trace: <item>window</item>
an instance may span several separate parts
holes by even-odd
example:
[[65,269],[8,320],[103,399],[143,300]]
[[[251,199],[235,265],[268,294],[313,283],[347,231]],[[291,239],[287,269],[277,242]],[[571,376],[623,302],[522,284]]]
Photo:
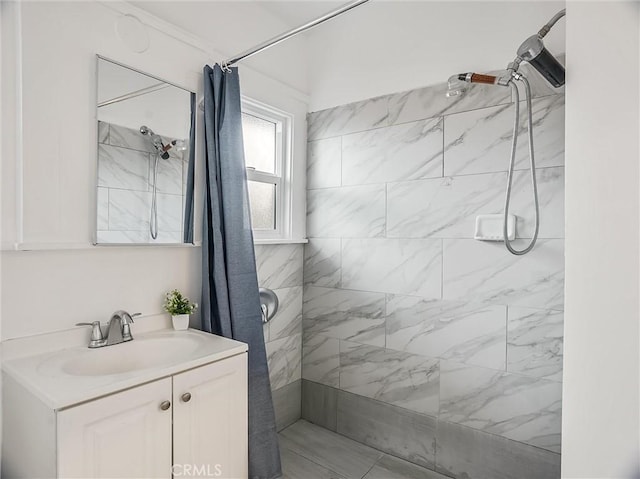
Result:
[[244,146],[252,224],[255,239],[283,239],[288,237],[291,229],[290,220],[291,201],[290,174],[291,160],[292,116],[268,106],[245,98],[242,103],[242,119]]

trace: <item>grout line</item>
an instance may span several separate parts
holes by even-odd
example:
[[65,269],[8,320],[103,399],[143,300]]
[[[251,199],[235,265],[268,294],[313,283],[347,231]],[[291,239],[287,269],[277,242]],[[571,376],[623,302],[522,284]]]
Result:
[[[281,448],[285,449],[291,453],[304,459],[337,475],[341,476],[343,475],[331,468],[326,464],[321,463],[320,461],[315,458],[307,456],[308,455],[303,454],[303,451],[294,450],[285,446],[279,445]],[[293,423],[293,424],[284,429],[281,433],[285,431],[290,427],[297,423]],[[317,426],[320,427],[322,426]]]
[[509,315],[509,305],[505,305],[505,364],[504,368],[505,372],[508,372],[508,341],[509,323],[508,319]]
[[343,174],[343,136],[339,136],[340,142],[340,186],[343,186],[344,182]]
[[[507,170],[488,171],[468,173],[462,173],[447,175],[444,174],[444,165],[443,167],[442,176],[433,176],[421,178],[406,179],[402,179],[386,182],[382,181],[378,182],[361,183],[346,185],[311,188],[308,187],[306,191],[311,191],[328,190],[342,188],[352,188],[385,184],[408,183],[431,180],[442,180],[442,178],[472,177],[475,176],[490,175],[507,174]],[[566,165],[562,164],[560,165],[536,166],[536,173],[542,170],[557,169],[564,169]],[[526,168],[516,168],[513,172],[519,172],[526,173],[530,170]]]
[[441,284],[440,299],[443,300],[444,298],[444,239],[441,238],[441,248],[440,252],[441,258]]
[[442,172],[441,177],[444,178],[445,176],[445,123],[445,116],[441,116],[442,126]]
[[365,479],[365,478],[378,463],[384,456],[384,454],[381,455],[381,456],[377,458],[371,466],[361,478],[361,479]]

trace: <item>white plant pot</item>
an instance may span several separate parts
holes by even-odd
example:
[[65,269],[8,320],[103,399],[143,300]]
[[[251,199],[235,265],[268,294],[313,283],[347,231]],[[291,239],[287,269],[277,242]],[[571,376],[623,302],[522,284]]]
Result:
[[187,330],[189,326],[189,319],[190,315],[188,314],[181,314],[179,315],[172,315],[172,321],[174,330]]

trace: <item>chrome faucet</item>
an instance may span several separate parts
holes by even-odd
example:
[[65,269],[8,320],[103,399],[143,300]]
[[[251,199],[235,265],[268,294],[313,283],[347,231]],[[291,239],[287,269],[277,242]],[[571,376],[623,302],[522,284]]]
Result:
[[122,310],[118,310],[112,314],[107,327],[107,338],[104,337],[99,321],[95,321],[91,323],[76,323],[77,326],[92,326],[91,338],[88,347],[91,348],[99,348],[133,340],[131,333],[130,324],[134,323],[133,317],[139,316],[141,313],[130,314]]

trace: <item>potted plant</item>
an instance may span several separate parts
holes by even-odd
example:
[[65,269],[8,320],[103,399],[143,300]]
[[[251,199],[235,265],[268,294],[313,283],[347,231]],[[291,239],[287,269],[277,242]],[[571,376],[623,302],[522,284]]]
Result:
[[197,304],[193,303],[178,290],[174,289],[166,294],[164,305],[164,308],[172,317],[173,326],[175,330],[184,330],[188,329],[189,323],[189,315],[197,308]]

